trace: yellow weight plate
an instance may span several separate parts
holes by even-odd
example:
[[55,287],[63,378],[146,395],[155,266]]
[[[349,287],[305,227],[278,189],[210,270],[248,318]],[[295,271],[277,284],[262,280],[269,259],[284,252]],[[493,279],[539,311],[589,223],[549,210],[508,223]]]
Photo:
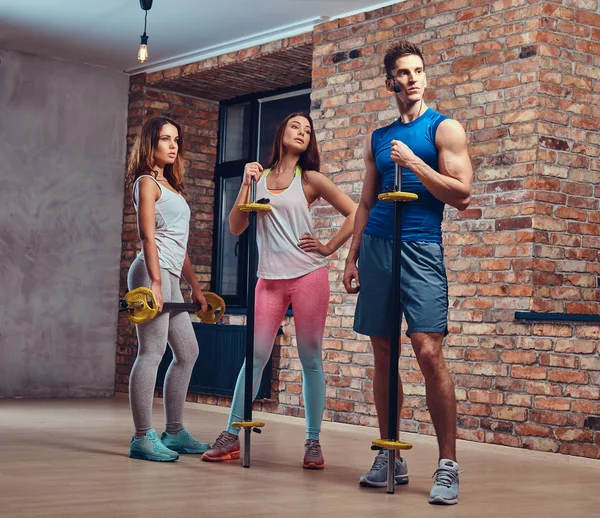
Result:
[[403,192],[397,191],[399,192],[390,192],[382,193],[378,195],[378,199],[383,201],[392,202],[405,202],[414,201],[418,199],[418,195],[413,193],[409,193]]
[[399,441],[393,441],[381,439],[377,439],[372,441],[372,445],[386,450],[394,449],[392,450],[408,450],[413,448],[411,444]]
[[202,322],[213,324],[218,322],[224,314],[226,309],[226,304],[222,298],[213,292],[204,292],[203,294],[208,304],[208,309],[203,312],[197,312],[196,314]]
[[234,422],[233,421],[232,426],[236,428],[251,428],[258,427],[256,428],[264,427],[266,423],[262,422],[255,422],[249,421],[251,422]]
[[[153,319],[158,314],[158,309],[155,297],[150,289],[144,287],[140,287],[130,291],[125,295],[124,299],[130,307],[126,317],[135,324],[140,324]],[[150,299],[150,304],[148,303],[148,299]]]
[[267,212],[271,211],[271,207],[267,204],[252,203],[243,204],[237,205],[238,210],[245,212]]

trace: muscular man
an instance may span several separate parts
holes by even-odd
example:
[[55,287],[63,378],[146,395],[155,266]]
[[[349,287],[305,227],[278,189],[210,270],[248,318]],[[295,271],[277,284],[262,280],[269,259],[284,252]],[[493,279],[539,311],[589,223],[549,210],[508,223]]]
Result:
[[[467,142],[465,132],[459,123],[427,107],[423,98],[427,83],[422,54],[418,47],[408,42],[399,42],[389,48],[384,59],[387,91],[394,94],[400,117],[391,124],[375,131],[367,137],[363,151],[366,173],[360,202],[356,215],[353,238],[344,273],[344,286],[349,293],[359,293],[353,330],[370,337],[374,354],[374,395],[381,437],[387,438],[388,420],[391,305],[391,271],[393,219],[393,203],[378,201],[378,194],[393,188],[396,163],[402,168],[402,191],[419,194],[418,201],[403,204],[401,305],[408,327],[407,332],[425,380],[427,405],[437,436],[439,448],[439,465],[429,499],[429,503],[456,504],[458,500],[458,465],[456,461],[456,404],[453,381],[443,358],[442,348],[447,329],[448,290],[444,262],[441,227],[445,203],[463,211],[470,204],[473,172],[467,152]],[[374,487],[387,486],[387,454],[379,452],[371,470],[360,478],[360,485]],[[396,461],[396,483],[408,483],[407,462],[400,456]],[[398,394],[400,409],[402,405],[402,386],[400,382]]]

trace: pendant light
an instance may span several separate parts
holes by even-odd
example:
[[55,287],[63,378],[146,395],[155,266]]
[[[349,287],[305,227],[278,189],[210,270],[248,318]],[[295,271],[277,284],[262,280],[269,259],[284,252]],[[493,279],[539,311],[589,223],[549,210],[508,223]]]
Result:
[[137,57],[140,62],[143,63],[148,60],[148,48],[147,50],[148,37],[146,33],[147,19],[148,10],[150,10],[152,6],[153,0],[140,0],[140,6],[145,12],[144,31],[142,36],[141,34],[141,42],[138,53]]

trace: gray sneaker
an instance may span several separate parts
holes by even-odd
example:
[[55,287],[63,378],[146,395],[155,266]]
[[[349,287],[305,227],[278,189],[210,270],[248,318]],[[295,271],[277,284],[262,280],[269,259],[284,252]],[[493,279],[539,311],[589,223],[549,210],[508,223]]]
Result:
[[[388,452],[382,449],[377,455],[370,471],[360,477],[359,484],[364,487],[387,487],[387,476]],[[408,484],[408,473],[406,459],[402,458],[401,460],[397,459],[395,461],[395,484]]]
[[450,505],[458,503],[459,473],[458,464],[452,460],[442,459],[439,464],[439,468],[435,472],[433,476],[435,480],[429,496],[429,503],[434,504]]

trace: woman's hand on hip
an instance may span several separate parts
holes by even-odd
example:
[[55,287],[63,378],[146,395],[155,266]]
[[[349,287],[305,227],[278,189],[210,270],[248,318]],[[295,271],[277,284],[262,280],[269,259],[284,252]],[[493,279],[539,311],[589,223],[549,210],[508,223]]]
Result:
[[308,252],[315,252],[325,257],[329,256],[332,252],[327,245],[325,245],[313,236],[311,234],[305,233],[300,239],[298,245],[303,251]]

